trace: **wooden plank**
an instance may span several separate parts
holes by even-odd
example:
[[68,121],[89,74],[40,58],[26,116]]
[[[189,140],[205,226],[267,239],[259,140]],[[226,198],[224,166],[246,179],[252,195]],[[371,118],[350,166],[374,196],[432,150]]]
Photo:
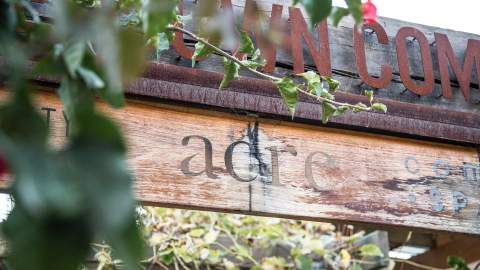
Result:
[[[143,96],[208,105],[218,107],[238,113],[242,111],[256,112],[266,116],[279,115],[284,116],[283,120],[291,120],[289,113],[282,100],[275,86],[267,81],[247,78],[242,78],[231,83],[228,91],[219,91],[217,88],[223,75],[217,73],[163,64],[151,64],[142,78],[125,89],[127,93]],[[351,113],[331,119],[331,124],[339,125],[352,128],[362,128],[370,131],[381,130],[404,134],[451,140],[477,144],[480,140],[480,118],[473,113],[449,111],[438,108],[416,105],[384,99],[378,101],[385,103],[389,109],[387,115],[373,112],[357,114]],[[317,124],[321,125],[321,115],[318,103],[301,95],[294,121],[315,120]],[[337,93],[337,100],[351,103],[368,102],[364,97],[342,93]]]
[[[325,128],[255,118],[237,117],[233,115],[166,105],[130,103],[125,109],[112,110],[99,103],[100,107],[120,123],[126,135],[129,147],[128,162],[136,177],[136,193],[139,200],[147,204],[296,218],[300,219],[355,222],[391,226],[401,226],[414,229],[446,231],[480,235],[480,223],[479,162],[476,148],[463,147]],[[37,98],[39,107],[56,109],[51,115],[52,143],[59,145],[65,141],[65,122],[59,100],[52,93],[40,93]],[[198,137],[186,141],[187,136],[203,136],[212,144],[212,164],[207,173],[195,174],[205,169],[205,142]],[[229,148],[233,147],[231,163],[229,157]],[[248,182],[238,181],[256,177],[254,181]]]
[[[440,79],[438,75],[438,64],[434,63],[435,79],[436,77],[434,95],[420,97],[406,90],[399,77],[394,42],[397,31],[404,26],[413,26],[425,34],[429,42],[433,41],[433,32],[446,33],[458,58],[462,60],[468,39],[480,39],[477,35],[426,26],[384,18],[379,19],[387,34],[390,42],[387,46],[378,44],[375,35],[365,35],[367,63],[371,75],[378,75],[380,64],[385,63],[391,64],[394,72],[389,88],[376,91],[376,95],[380,100],[388,105],[389,111],[387,115],[375,113],[350,114],[332,119],[331,125],[376,132],[431,138],[476,144],[480,143],[480,122],[478,101],[480,97],[475,73],[472,82],[471,88],[472,99],[467,103],[458,87],[458,82],[452,77],[453,93],[453,101],[440,97]],[[128,87],[125,92],[137,95],[212,106],[225,110],[254,112],[266,117],[288,119],[288,113],[274,85],[261,80],[244,77],[253,76],[247,72],[241,72],[242,79],[231,84],[227,91],[217,91],[223,68],[223,64],[219,56],[211,56],[198,63],[195,69],[191,69],[191,60],[178,58],[178,53],[172,49],[161,54],[159,63],[151,63],[143,77]],[[329,35],[333,75],[342,82],[341,91],[338,95],[338,100],[352,102],[364,101],[360,95],[367,86],[361,84],[355,62],[352,23],[348,18],[337,28],[329,26]],[[321,114],[317,105],[311,100],[301,97],[295,121],[320,124]],[[282,75],[291,74],[293,64],[291,54],[288,50],[279,49],[275,74]],[[409,45],[409,58],[412,76],[421,80],[423,76],[419,59],[419,54],[415,52],[415,42]],[[284,5],[284,20],[288,14],[287,9],[290,0],[268,0],[258,2],[268,16],[273,2]],[[312,58],[304,45],[304,55],[307,70],[315,70]],[[44,17],[49,18],[49,4],[44,3],[35,5]],[[195,1],[185,0],[185,13],[192,13],[197,5]],[[232,0],[238,16],[242,16],[244,1]],[[186,46],[192,50],[193,41],[185,37]],[[438,59],[433,44],[431,48],[433,59]],[[314,39],[318,44],[318,37],[314,34]]]
[[[475,34],[467,33],[418,24],[394,19],[380,17],[379,22],[386,32],[389,42],[385,45],[379,44],[376,35],[365,35],[365,49],[368,71],[371,76],[380,76],[380,65],[386,64],[391,65],[393,70],[393,77],[389,86],[376,92],[381,97],[412,103],[430,105],[452,110],[479,112],[480,108],[478,104],[480,96],[477,74],[472,72],[471,100],[466,102],[458,86],[458,81],[450,70],[450,76],[454,95],[452,100],[440,97],[441,90],[437,51],[434,41],[434,33],[441,33],[447,35],[457,58],[462,65],[469,39],[480,40],[480,36]],[[432,56],[435,81],[434,89],[432,95],[419,97],[410,91],[404,91],[405,87],[400,78],[395,41],[398,30],[404,26],[414,27],[424,34],[430,45],[430,52]],[[342,90],[350,93],[359,94],[361,89],[368,86],[358,87],[361,82],[355,60],[355,54],[353,36],[353,21],[347,17],[338,27],[328,26],[331,65],[334,77],[342,82]],[[417,42],[406,42],[411,76],[419,83],[424,79],[424,72]],[[291,73],[293,64],[291,51],[289,47],[277,49],[277,62],[275,74]],[[288,8],[292,1],[286,0],[257,1],[260,7],[266,16],[270,16],[273,4],[283,5],[283,20],[288,20]],[[161,62],[165,61],[171,63],[175,61],[181,65],[190,65],[189,60],[178,59],[178,55],[172,49],[171,53],[162,54]],[[317,70],[307,47],[303,41],[303,53],[306,70]],[[205,60],[204,64],[198,63],[197,68],[210,70],[214,69],[221,70],[223,66],[221,61],[211,61]],[[232,0],[236,14],[241,19],[243,15],[244,0]],[[185,0],[185,14],[194,13],[197,5],[195,1]],[[319,39],[317,33],[311,33],[315,43],[319,45]],[[192,40],[185,36],[188,45],[192,46]],[[187,28],[194,30],[196,26],[187,24]],[[288,33],[289,26],[287,23],[286,28]],[[305,19],[308,15],[303,12]]]
[[[379,44],[376,35],[365,35],[365,51],[368,71],[371,76],[380,76],[380,65],[387,64],[392,66],[393,76],[390,85],[384,89],[380,89],[376,94],[381,98],[391,99],[403,102],[433,106],[450,110],[474,112],[478,113],[480,109],[478,105],[480,101],[479,81],[476,73],[471,74],[471,100],[466,102],[458,86],[458,80],[449,70],[453,91],[452,100],[441,97],[440,74],[438,64],[438,57],[435,42],[434,33],[447,34],[453,50],[462,67],[467,45],[469,39],[480,40],[479,35],[424,25],[388,18],[379,17],[379,23],[385,30],[388,40],[388,44]],[[435,81],[433,91],[431,95],[420,97],[409,91],[405,91],[405,87],[400,78],[395,40],[396,35],[399,29],[406,26],[414,27],[424,34],[430,45],[429,49],[433,60],[433,69]],[[358,87],[361,82],[356,64],[353,36],[353,23],[351,19],[345,18],[338,27],[328,26],[331,65],[334,77],[342,82],[342,91],[354,94],[360,94],[362,89],[368,86]],[[424,75],[418,43],[414,41],[407,41],[407,46],[410,74],[419,84],[424,79]],[[293,65],[291,49],[287,47],[277,49],[276,65],[274,73],[278,75],[291,74]],[[288,0],[262,0],[258,2],[260,8],[268,18],[271,14],[272,4],[283,5],[282,18],[285,22],[288,18],[288,8],[292,1]],[[191,67],[191,62],[187,59],[183,59],[173,50],[162,53],[157,61]],[[219,71],[223,70],[222,58],[209,57],[197,64],[195,68],[204,70]],[[307,47],[303,42],[303,53],[306,70],[317,70]],[[49,3],[35,3],[35,7],[46,20],[51,18]],[[237,17],[241,21],[246,0],[231,0]],[[195,12],[197,1],[193,0],[184,0],[185,14],[190,14]],[[185,36],[185,42],[188,48],[193,51],[193,40]],[[320,43],[317,33],[311,33],[315,44]],[[187,24],[186,28],[195,30],[196,24]],[[244,72],[243,76],[253,76]],[[284,30],[289,31],[288,23]],[[305,18],[309,17],[303,12]]]

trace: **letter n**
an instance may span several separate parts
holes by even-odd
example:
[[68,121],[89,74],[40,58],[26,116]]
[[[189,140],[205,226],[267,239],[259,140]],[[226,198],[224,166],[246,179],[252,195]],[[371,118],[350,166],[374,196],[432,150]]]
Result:
[[304,73],[304,60],[303,55],[302,36],[305,41],[308,48],[319,73],[324,76],[332,76],[331,67],[327,20],[324,20],[316,27],[319,39],[319,47],[317,51],[312,35],[308,30],[307,24],[302,14],[300,9],[292,7],[289,8],[289,13],[291,24],[291,45],[294,67],[294,74]]

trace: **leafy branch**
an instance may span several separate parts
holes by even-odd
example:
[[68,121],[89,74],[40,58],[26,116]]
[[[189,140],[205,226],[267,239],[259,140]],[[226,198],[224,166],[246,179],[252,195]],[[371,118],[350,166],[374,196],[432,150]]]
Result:
[[[251,60],[241,60],[208,41],[206,38],[201,37],[196,34],[177,25],[169,25],[165,30],[180,32],[189,36],[198,42],[192,59],[192,66],[194,66],[197,57],[204,56],[214,52],[224,57],[224,77],[220,85],[220,89],[226,88],[231,81],[239,77],[238,72],[240,67],[264,79],[272,81],[277,87],[293,117],[295,112],[295,108],[298,101],[298,92],[315,99],[322,105],[322,120],[325,124],[331,116],[337,116],[342,114],[349,110],[356,112],[377,110],[386,113],[387,108],[383,103],[373,103],[373,91],[365,91],[365,95],[369,98],[370,106],[361,103],[353,104],[335,101],[334,93],[339,87],[339,82],[329,77],[321,76],[314,72],[310,71],[297,75],[303,77],[307,83],[306,90],[304,84],[296,84],[293,79],[287,77],[281,78],[258,71],[257,68],[264,65],[259,58],[259,50],[254,48],[253,43],[246,33],[241,32],[241,42],[239,52],[251,55]],[[330,88],[326,89],[322,86],[325,80],[328,84]]]

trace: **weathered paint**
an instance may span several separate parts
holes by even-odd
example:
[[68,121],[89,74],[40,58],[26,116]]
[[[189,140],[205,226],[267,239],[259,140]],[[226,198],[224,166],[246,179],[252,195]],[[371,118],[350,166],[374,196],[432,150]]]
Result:
[[[357,222],[420,229],[480,234],[480,218],[477,213],[480,206],[479,179],[473,177],[471,165],[476,167],[479,163],[477,149],[450,145],[309,126],[255,118],[237,117],[227,114],[163,105],[159,103],[144,104],[130,103],[126,108],[119,110],[108,109],[103,103],[98,105],[121,124],[129,144],[128,162],[136,176],[136,194],[138,199],[147,204],[277,216],[304,219]],[[43,111],[46,119],[49,112],[54,145],[61,145],[66,139],[66,123],[59,100],[52,93],[40,93],[37,98],[39,108],[52,108]]]

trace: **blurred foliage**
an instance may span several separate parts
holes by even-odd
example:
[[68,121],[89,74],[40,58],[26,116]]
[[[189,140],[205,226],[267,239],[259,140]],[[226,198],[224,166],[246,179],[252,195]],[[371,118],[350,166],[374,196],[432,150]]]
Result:
[[[317,269],[362,269],[360,264],[366,256],[382,259],[383,255],[377,246],[370,244],[359,246],[353,244],[364,235],[363,231],[350,236],[345,236],[336,231],[332,224],[315,222],[300,221],[229,214],[148,207],[138,208],[140,224],[150,251],[149,256],[142,261],[145,269],[241,269],[264,270],[300,269],[304,270]],[[98,270],[117,269],[122,268],[122,262],[113,256],[110,247],[102,244],[93,245],[95,263],[93,267]]]
[[[184,18],[178,14],[177,0],[77,0],[53,1],[52,24],[43,22],[27,0],[0,0],[0,64],[7,88],[11,91],[8,100],[0,106],[0,155],[6,159],[9,170],[14,179],[10,191],[15,200],[15,208],[1,229],[9,243],[11,251],[8,258],[9,267],[18,270],[76,270],[88,255],[89,243],[105,240],[109,248],[102,247],[97,259],[105,265],[117,262],[108,260],[111,254],[118,255],[126,269],[138,268],[144,247],[134,215],[135,202],[132,193],[132,178],[125,164],[126,146],[120,129],[113,121],[96,109],[95,101],[98,96],[114,108],[124,105],[123,85],[137,77],[145,67],[147,49],[153,45],[158,52],[169,47],[172,40],[175,23]],[[228,265],[229,258],[220,256],[226,250],[198,250],[191,255],[184,245],[194,239],[214,238],[217,231],[235,235],[246,234],[274,237],[276,232],[271,230],[263,232],[260,226],[277,227],[259,223],[257,228],[241,223],[243,229],[227,227],[228,216],[197,217],[193,214],[184,213],[188,219],[205,219],[205,225],[197,225],[196,231],[173,227],[168,233],[175,236],[175,244],[169,244],[174,253],[168,249],[156,250],[156,259],[169,258],[180,264],[198,263],[198,258],[220,258],[221,263]],[[205,56],[215,51],[225,56],[225,75],[221,88],[227,87],[229,82],[238,77],[238,68],[243,67],[254,71],[265,64],[247,34],[241,34],[241,51],[248,55],[248,59],[237,59],[216,47],[230,33],[227,28],[211,28],[222,16],[209,4],[217,1],[205,0],[197,15],[201,36],[195,50],[196,56]],[[30,80],[34,76],[50,76],[58,79],[60,85],[57,91],[62,102],[71,128],[67,143],[60,150],[48,144],[49,131],[47,124],[32,100],[33,87]],[[326,120],[347,110],[343,106],[336,107],[333,94],[339,84],[329,78],[322,78],[312,75],[306,79],[313,90],[306,92],[320,99]],[[286,79],[275,79],[283,97],[293,114],[300,85]],[[330,1],[301,1],[312,15],[313,24],[329,15],[331,8]],[[299,265],[306,270],[311,263],[301,248],[292,263],[276,258],[254,264],[276,264]],[[239,260],[250,260],[249,248],[235,244],[232,255]],[[171,221],[171,217],[181,212],[156,216],[149,208],[144,214],[178,227],[180,221]],[[359,22],[359,7],[352,4],[359,2],[347,0],[349,10]],[[143,233],[155,232],[156,238],[164,237],[148,224],[143,224]],[[372,106],[346,106],[350,109],[365,110],[376,109]],[[36,64],[31,70],[31,59],[36,59]],[[201,248],[211,244],[200,243]],[[343,252],[343,260],[349,257]],[[325,82],[330,88],[324,89]]]

